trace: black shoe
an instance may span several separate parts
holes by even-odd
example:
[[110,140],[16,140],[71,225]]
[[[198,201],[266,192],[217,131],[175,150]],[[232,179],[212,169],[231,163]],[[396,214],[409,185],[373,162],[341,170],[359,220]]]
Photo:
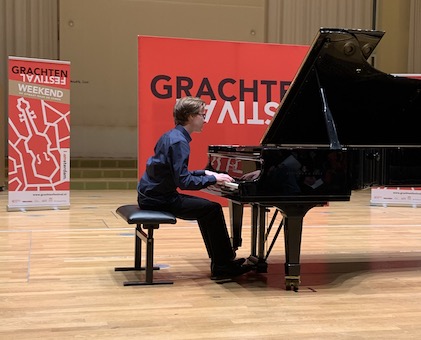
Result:
[[240,266],[244,264],[246,260],[245,258],[239,258],[232,261],[233,262],[236,264],[240,265]]
[[[229,261],[232,262],[234,264],[240,265],[240,266],[244,264],[246,260],[245,258],[240,258],[236,259]],[[212,261],[211,264],[211,270],[213,270],[214,265]]]
[[245,262],[245,259],[237,259],[239,260],[230,261],[228,264],[224,265],[213,265],[212,267],[211,280],[217,280],[226,279],[234,277],[239,276],[248,272],[252,269],[252,267],[247,265],[243,265],[241,264]]

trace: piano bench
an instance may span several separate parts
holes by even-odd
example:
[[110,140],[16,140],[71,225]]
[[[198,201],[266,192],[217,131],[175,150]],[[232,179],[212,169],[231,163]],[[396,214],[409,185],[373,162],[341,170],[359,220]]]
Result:
[[[168,284],[172,284],[172,281],[153,281],[153,270],[159,270],[159,267],[153,267],[154,239],[153,235],[155,229],[159,229],[160,224],[174,224],[177,222],[175,216],[168,212],[148,210],[142,210],[136,205],[124,205],[117,208],[116,213],[122,217],[128,224],[136,224],[135,233],[134,267],[116,267],[114,271],[122,271],[145,270],[145,281],[130,281],[124,282],[124,286],[143,285]],[[142,250],[142,242],[145,242],[146,246],[146,267],[141,267]],[[143,231],[147,229],[147,233]]]

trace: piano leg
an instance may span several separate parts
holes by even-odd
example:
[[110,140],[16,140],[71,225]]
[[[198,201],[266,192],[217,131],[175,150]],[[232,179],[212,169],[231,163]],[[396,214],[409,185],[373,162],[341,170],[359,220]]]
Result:
[[257,245],[258,247],[257,252],[257,256],[258,260],[256,264],[256,271],[262,273],[267,273],[267,269],[268,265],[267,265],[265,253],[266,239],[266,219],[267,207],[259,205],[258,208],[258,225],[257,236],[258,240]]
[[289,205],[287,204],[278,206],[284,217],[284,231],[285,253],[285,278],[286,290],[292,290],[297,291],[300,283],[300,254],[302,234],[302,229],[303,219],[308,210],[320,204],[293,204]]
[[259,209],[258,205],[252,203],[251,208],[251,256],[257,258],[257,243],[258,227],[258,223]]
[[242,243],[242,232],[243,212],[244,206],[240,203],[235,202],[231,200],[228,200],[229,212],[230,217],[231,239],[231,244],[234,251],[241,247]]
[[257,204],[252,204],[251,221],[251,254],[248,259],[248,262],[254,265],[257,272],[262,273],[267,273],[267,265],[265,253],[266,237],[266,215],[267,207]]

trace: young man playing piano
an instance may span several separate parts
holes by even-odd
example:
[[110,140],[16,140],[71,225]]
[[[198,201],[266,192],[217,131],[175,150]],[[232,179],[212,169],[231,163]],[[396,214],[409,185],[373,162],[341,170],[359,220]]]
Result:
[[205,122],[205,102],[199,98],[191,97],[183,97],[176,102],[173,112],[175,127],[162,135],[155,146],[154,155],[147,160],[146,169],[137,186],[139,208],[147,210],[157,210],[170,212],[180,219],[191,220],[197,220],[203,238],[211,260],[211,279],[222,279],[242,275],[250,270],[249,266],[243,265],[245,259],[235,259],[235,253],[232,249],[221,204],[203,198],[179,193],[176,189],[187,190],[199,190],[212,185],[222,185],[226,182],[232,182],[233,178],[226,174],[213,172],[206,170],[189,171],[188,166],[190,151],[191,134],[195,132],[201,132]]

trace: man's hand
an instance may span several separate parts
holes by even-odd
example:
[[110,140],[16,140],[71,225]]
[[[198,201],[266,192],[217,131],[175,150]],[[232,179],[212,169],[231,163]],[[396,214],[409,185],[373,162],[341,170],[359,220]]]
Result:
[[222,185],[226,182],[233,182],[234,180],[232,177],[227,174],[223,173],[219,173],[208,170],[205,170],[205,174],[209,176],[209,175],[213,175],[216,178],[217,182],[216,184],[221,185]]
[[232,177],[227,174],[221,173],[213,173],[217,181],[217,182],[218,185],[222,185],[226,182],[232,182],[235,180]]
[[257,179],[260,176],[261,170],[256,170],[252,172],[246,174],[241,177],[241,180],[247,180],[249,181]]

